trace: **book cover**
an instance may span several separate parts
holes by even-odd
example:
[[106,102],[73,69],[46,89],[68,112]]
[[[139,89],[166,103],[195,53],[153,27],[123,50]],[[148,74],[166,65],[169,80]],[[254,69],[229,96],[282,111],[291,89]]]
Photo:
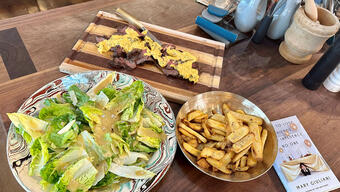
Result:
[[287,191],[305,192],[328,191],[340,188],[340,184],[339,181],[321,155],[296,116],[292,116],[280,120],[272,121],[272,123],[276,132],[278,140],[278,154],[273,166]]

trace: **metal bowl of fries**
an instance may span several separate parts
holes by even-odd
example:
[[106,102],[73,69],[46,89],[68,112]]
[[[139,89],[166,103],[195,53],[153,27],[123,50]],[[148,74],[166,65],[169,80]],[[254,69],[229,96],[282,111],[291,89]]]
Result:
[[178,114],[176,120],[176,136],[181,150],[189,161],[198,169],[204,173],[218,179],[233,182],[243,182],[255,179],[266,173],[272,166],[275,160],[277,153],[277,137],[270,121],[263,111],[250,101],[238,95],[229,92],[213,91],[200,94],[190,99],[183,105]]

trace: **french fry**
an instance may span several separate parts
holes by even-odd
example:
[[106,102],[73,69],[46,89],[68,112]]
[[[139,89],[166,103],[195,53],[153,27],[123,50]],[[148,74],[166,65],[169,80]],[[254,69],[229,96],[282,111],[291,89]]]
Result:
[[183,140],[187,142],[191,140],[192,138],[189,137],[184,135],[182,135],[180,136],[184,139]]
[[250,168],[247,166],[243,167],[239,167],[235,169],[236,171],[243,172],[248,170]]
[[201,159],[197,161],[197,164],[201,167],[205,169],[206,169],[210,168],[210,164],[203,158],[201,158]]
[[223,163],[215,159],[211,158],[208,158],[206,159],[209,164],[221,171],[226,174],[231,174],[232,172],[228,169],[226,167]]
[[240,163],[240,159],[236,161],[235,164],[235,169],[234,167],[235,171],[238,167],[239,168]]
[[223,105],[222,103],[222,110],[224,115],[226,116],[229,111],[231,111],[231,110],[228,104],[224,103]]
[[206,147],[201,151],[200,156],[202,157],[206,157],[204,158],[210,157],[218,160],[222,159],[225,154],[225,152],[220,150],[215,149],[215,148]]
[[252,154],[251,152],[248,156],[247,161],[247,166],[251,167],[255,167],[257,163],[256,159],[252,156]]
[[226,135],[226,132],[222,131],[218,129],[213,129],[215,128],[211,129],[211,132],[214,134],[216,134],[224,136]]
[[197,138],[193,139],[192,138],[189,142],[188,140],[188,144],[189,144],[193,147],[197,148],[198,147],[198,143],[196,139]]
[[208,118],[208,114],[204,114],[200,116],[195,118],[195,119],[192,120],[197,123],[201,123],[206,119]]
[[216,167],[212,167],[212,171],[215,172],[219,171],[218,170]]
[[208,139],[216,141],[222,141],[226,138],[224,136],[220,135],[213,134],[215,135],[210,135],[212,136],[208,137]]
[[247,156],[242,156],[240,160],[240,168],[242,168],[246,166],[247,160]]
[[208,140],[201,135],[187,126],[183,123],[181,123],[180,122],[179,127],[184,129],[185,130],[189,133],[193,135],[198,138],[198,139],[204,143],[208,142],[206,141]]
[[207,147],[211,147],[212,148],[216,146],[217,142],[211,141],[210,141],[204,145]]
[[206,125],[209,127],[217,129],[222,131],[226,131],[226,126],[225,124],[218,121],[212,119],[209,119],[206,121]]
[[242,157],[243,156],[248,152],[251,146],[249,146],[240,152],[236,154],[235,155],[232,161],[234,163],[241,159]]
[[204,132],[205,135],[208,139],[211,135],[211,134],[207,127],[206,122],[205,120],[203,123],[202,121],[202,125]]
[[254,139],[254,135],[252,134],[248,134],[248,135],[244,137],[240,140],[232,145],[232,150],[236,153],[238,153],[245,149],[253,143]]
[[183,123],[185,124],[192,129],[196,131],[201,131],[202,129],[202,128],[201,124],[196,123],[192,123],[187,120],[188,119],[183,119]]
[[245,112],[243,110],[239,109],[239,110],[234,111],[241,114],[245,114]]
[[217,121],[218,121],[222,123],[225,123],[226,122],[225,118],[226,117],[221,114],[217,113],[213,115],[209,118]]
[[229,124],[226,124],[226,134],[227,136],[231,134],[232,132],[231,128]]
[[251,115],[241,114],[233,111],[229,111],[230,114],[236,118],[246,122],[249,123],[255,123],[259,125],[262,125],[263,124],[263,120],[261,118]]
[[233,164],[229,164],[225,167],[228,169],[233,169],[234,165]]
[[217,114],[217,113],[216,109],[212,109],[211,113],[212,111],[212,114]]
[[253,135],[254,133],[254,141],[251,146],[252,150],[253,157],[258,161],[262,161],[263,157],[263,151],[261,137],[259,127],[256,123],[250,123],[249,126],[250,131]]
[[198,150],[190,145],[190,144],[183,142],[183,146],[186,151],[193,155],[197,157],[198,156],[200,155],[201,151]]
[[189,133],[185,130],[183,128],[179,128],[178,131],[182,133],[184,135],[190,138],[195,139],[196,137]]
[[249,128],[246,126],[242,126],[242,127],[236,130],[235,130],[227,137],[228,139],[229,140],[234,143],[235,143],[241,139],[249,133]]
[[227,153],[226,152],[224,156],[221,160],[221,162],[226,165],[227,165],[231,162],[233,157],[235,153],[231,150],[230,149]]
[[187,119],[188,121],[192,121],[194,119],[200,116],[204,115],[205,114],[201,111],[199,110],[195,110],[190,112],[187,114]]
[[259,128],[259,132],[262,133],[263,127],[262,126],[258,126]]
[[216,148],[220,148],[220,149],[224,150],[228,143],[228,140],[225,139],[222,141],[217,142],[216,147]]
[[231,129],[231,131],[234,131],[238,129],[239,127],[240,129],[240,125],[237,119],[229,112],[231,112],[230,110],[227,114],[228,123]]
[[265,143],[267,138],[268,133],[266,129],[263,129],[261,137],[262,146],[262,150],[264,150]]

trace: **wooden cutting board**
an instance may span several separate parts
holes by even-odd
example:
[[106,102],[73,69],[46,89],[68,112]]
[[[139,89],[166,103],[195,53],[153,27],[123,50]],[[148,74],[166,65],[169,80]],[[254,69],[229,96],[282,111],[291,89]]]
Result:
[[172,77],[168,77],[161,72],[157,67],[151,64],[138,65],[136,69],[130,70],[113,68],[108,64],[112,59],[111,54],[100,54],[97,50],[95,37],[104,35],[109,36],[116,31],[117,26],[128,25],[117,16],[100,10],[96,17],[73,47],[71,55],[65,59],[59,67],[60,71],[70,74],[91,70],[113,70],[133,75],[150,84],[157,89],[169,100],[179,103],[183,103],[191,97],[197,94],[218,89],[220,83],[225,45],[219,42],[196,36],[154,25],[142,22],[148,30],[150,30],[158,39],[164,43],[174,44],[178,49],[190,52],[198,58],[197,62],[199,67],[200,77],[198,83],[194,84],[186,80]]

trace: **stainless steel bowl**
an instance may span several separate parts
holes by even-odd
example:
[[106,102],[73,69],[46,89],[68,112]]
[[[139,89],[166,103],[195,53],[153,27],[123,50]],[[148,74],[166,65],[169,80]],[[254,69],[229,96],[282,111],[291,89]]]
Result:
[[250,169],[246,172],[237,172],[230,175],[223,174],[219,172],[214,172],[210,170],[199,167],[196,163],[196,158],[184,150],[183,145],[183,140],[179,133],[177,128],[176,131],[176,136],[181,150],[184,154],[187,159],[191,162],[191,164],[204,173],[210,176],[221,180],[233,182],[240,182],[249,181],[257,178],[266,173],[272,166],[275,160],[277,153],[278,146],[277,145],[277,137],[273,127],[270,121],[263,111],[254,104],[245,98],[236,94],[231,93],[227,92],[217,91],[211,91],[213,92],[208,92],[197,95],[188,100],[181,108],[177,116],[176,121],[177,126],[183,117],[184,118],[187,113],[195,109],[203,110],[203,112],[210,113],[213,109],[219,112],[222,112],[222,104],[226,103],[234,110],[240,109],[244,111],[248,114],[254,115],[260,117],[264,120],[263,128],[268,129],[268,135],[265,146],[264,151],[264,157],[262,162],[257,164],[256,166]]

